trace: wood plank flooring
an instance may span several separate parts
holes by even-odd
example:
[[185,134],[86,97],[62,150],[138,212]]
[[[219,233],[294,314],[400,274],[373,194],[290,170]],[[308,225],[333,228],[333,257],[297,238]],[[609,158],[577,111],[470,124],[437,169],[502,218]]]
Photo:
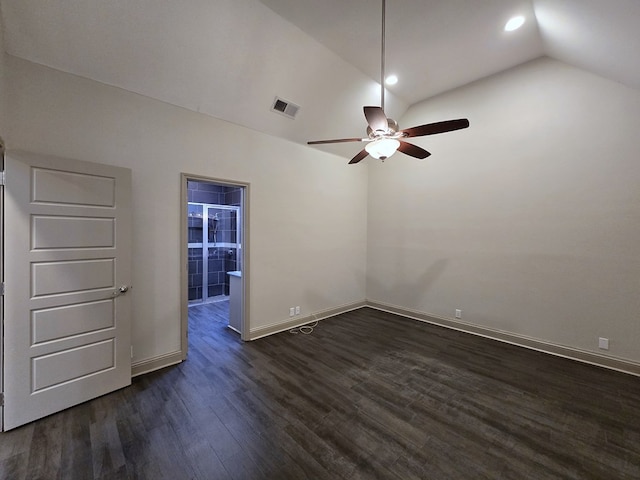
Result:
[[361,309],[320,322],[311,335],[293,335],[287,332],[245,344],[223,322],[227,302],[191,308],[189,358],[185,363],[134,379],[132,386],[0,435],[0,479],[280,479],[640,479],[640,379],[635,377],[456,332],[369,309]]

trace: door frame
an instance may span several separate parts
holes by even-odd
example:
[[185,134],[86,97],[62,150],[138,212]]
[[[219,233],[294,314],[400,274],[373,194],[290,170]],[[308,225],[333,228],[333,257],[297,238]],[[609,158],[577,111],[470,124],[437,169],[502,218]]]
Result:
[[188,235],[187,230],[188,214],[188,195],[187,182],[192,181],[216,184],[233,187],[240,187],[242,192],[241,215],[241,249],[240,263],[242,267],[241,285],[242,289],[242,307],[241,338],[244,342],[249,339],[249,311],[250,245],[249,216],[250,184],[245,182],[185,173],[181,174],[180,203],[180,270],[181,328],[180,348],[183,361],[186,359],[188,350]]
[[[4,291],[0,291],[0,392],[2,392],[2,398],[0,402],[0,432],[4,430],[4,341]],[[4,239],[4,181],[0,181],[0,289],[2,289],[4,284],[4,267],[3,263],[4,247],[3,245]],[[4,167],[5,145],[1,136],[0,138],[0,175],[4,174]]]

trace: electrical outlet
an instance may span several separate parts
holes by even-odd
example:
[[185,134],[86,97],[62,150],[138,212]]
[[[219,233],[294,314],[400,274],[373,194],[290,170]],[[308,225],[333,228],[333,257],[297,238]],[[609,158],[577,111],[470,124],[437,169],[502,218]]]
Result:
[[298,315],[300,314],[300,306],[296,306],[295,309],[295,314]]
[[289,312],[289,316],[291,317],[295,315],[295,309],[294,307],[290,307]]
[[456,309],[455,312],[455,318],[457,319],[461,319],[462,317],[462,310],[460,309]]
[[609,338],[599,337],[599,340],[598,345],[600,349],[607,350],[609,349]]

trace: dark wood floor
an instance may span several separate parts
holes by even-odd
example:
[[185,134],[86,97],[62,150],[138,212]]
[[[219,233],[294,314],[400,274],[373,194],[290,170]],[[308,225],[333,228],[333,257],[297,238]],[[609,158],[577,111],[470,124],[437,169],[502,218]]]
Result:
[[132,386],[10,432],[0,434],[0,472],[4,479],[229,479],[640,479],[640,382],[638,378],[428,325],[366,308],[322,321],[310,336],[285,333],[245,344],[222,321],[227,303],[191,308],[189,359],[186,363],[134,379]]

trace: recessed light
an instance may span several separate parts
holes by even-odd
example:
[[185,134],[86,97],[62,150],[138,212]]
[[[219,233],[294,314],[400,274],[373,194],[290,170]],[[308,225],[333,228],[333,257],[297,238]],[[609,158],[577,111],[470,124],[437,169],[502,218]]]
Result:
[[518,29],[524,24],[525,20],[526,19],[522,16],[515,16],[510,19],[506,24],[504,28],[505,31],[510,32]]
[[395,75],[390,75],[385,79],[385,83],[388,85],[395,85],[398,81],[398,77]]

